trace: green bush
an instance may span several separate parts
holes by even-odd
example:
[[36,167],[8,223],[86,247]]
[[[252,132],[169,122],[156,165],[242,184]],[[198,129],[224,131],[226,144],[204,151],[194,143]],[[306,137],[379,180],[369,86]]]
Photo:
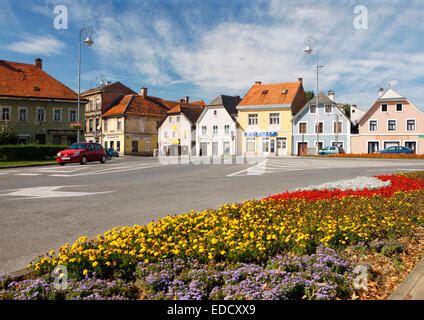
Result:
[[67,147],[66,146],[54,145],[0,145],[0,161],[11,161],[32,160],[36,161],[41,160],[49,160],[56,156],[57,153]]

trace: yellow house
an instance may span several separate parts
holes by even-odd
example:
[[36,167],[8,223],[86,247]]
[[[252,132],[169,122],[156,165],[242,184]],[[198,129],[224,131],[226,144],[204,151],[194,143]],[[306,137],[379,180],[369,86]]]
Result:
[[157,126],[172,106],[174,102],[167,101],[156,97],[147,96],[147,88],[143,88],[140,94],[131,94],[123,96],[113,105],[106,111],[102,114],[102,140],[105,148],[112,148],[118,151],[122,155],[143,155],[150,156],[154,154],[154,150],[157,149],[158,141],[158,135]]
[[296,82],[269,84],[264,84],[257,82],[253,85],[237,107],[238,111],[238,115],[237,119],[243,131],[241,147],[242,155],[251,156],[282,156],[291,155],[292,145],[292,117],[306,102],[306,96],[301,77]]

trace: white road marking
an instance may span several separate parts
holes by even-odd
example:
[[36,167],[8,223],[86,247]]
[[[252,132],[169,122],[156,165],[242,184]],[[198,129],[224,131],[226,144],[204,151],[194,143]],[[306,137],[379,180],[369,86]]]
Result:
[[[38,187],[22,188],[20,189],[6,190],[7,193],[0,194],[0,197],[19,197],[19,199],[9,199],[12,200],[41,199],[48,198],[71,197],[77,197],[110,193],[115,191],[89,192],[65,191],[61,191],[57,189],[76,187],[82,187],[75,185],[73,186],[60,186]],[[5,190],[0,190],[0,192],[5,192]]]
[[39,176],[42,174],[36,173],[15,173],[15,175],[20,176]]
[[253,174],[251,173],[254,172],[255,168],[262,165],[262,166],[267,164],[266,163],[270,160],[268,159],[252,167],[242,170],[236,172],[231,174],[228,174],[227,177],[230,177],[240,175],[240,174],[245,172],[249,172],[249,174]]

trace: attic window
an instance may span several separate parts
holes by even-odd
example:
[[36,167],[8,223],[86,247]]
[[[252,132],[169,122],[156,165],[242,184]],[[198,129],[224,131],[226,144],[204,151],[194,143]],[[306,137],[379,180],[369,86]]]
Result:
[[283,89],[282,92],[282,94],[287,94],[288,93],[288,89]]
[[34,86],[34,91],[40,92],[38,91],[40,91],[40,87],[36,86]]
[[269,90],[264,90],[263,89],[262,94],[267,94]]

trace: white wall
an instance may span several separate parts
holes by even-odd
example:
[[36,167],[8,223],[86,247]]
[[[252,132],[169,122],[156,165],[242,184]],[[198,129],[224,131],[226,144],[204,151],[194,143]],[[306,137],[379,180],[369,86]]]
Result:
[[187,146],[188,148],[189,154],[191,154],[191,147],[192,141],[195,141],[195,134],[191,132],[192,124],[184,114],[180,114],[176,115],[167,115],[163,123],[159,128],[158,132],[159,152],[163,155],[164,146],[168,146],[172,145],[179,138],[181,142],[181,146]]

